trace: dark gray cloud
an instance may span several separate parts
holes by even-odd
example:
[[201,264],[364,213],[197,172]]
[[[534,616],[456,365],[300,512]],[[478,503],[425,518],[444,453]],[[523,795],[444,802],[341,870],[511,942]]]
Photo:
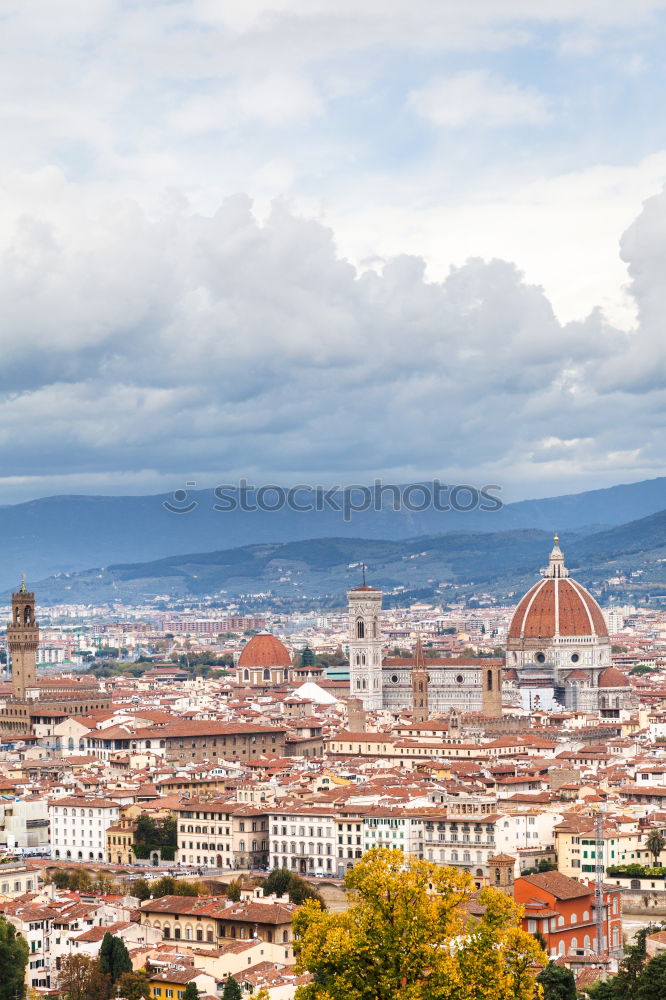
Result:
[[629,334],[613,329],[596,310],[583,322],[561,325],[542,290],[526,283],[512,263],[471,259],[440,283],[426,281],[423,260],[405,256],[387,262],[382,273],[360,273],[338,255],[331,230],[276,203],[266,221],[259,224],[245,195],[228,198],[213,217],[196,216],[177,207],[149,217],[138,205],[124,201],[92,216],[55,176],[48,213],[23,211],[3,237],[0,262],[3,337],[0,358],[0,458],[5,477],[38,476],[23,488],[35,496],[65,472],[83,487],[99,481],[164,485],[169,477],[213,480],[246,473],[260,478],[338,480],[443,475],[558,488],[658,473],[666,457],[664,426],[666,350],[663,334],[666,194],[651,199],[623,238],[622,251],[630,272],[641,324]]

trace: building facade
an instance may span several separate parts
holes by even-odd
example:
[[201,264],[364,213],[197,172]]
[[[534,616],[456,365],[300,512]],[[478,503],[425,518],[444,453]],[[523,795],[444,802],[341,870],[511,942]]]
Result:
[[55,800],[50,806],[51,842],[51,858],[56,859],[87,861],[105,861],[107,854],[107,829],[118,821],[120,810],[118,804],[109,800],[73,796]]
[[361,703],[363,710],[376,711],[382,709],[398,712],[412,709],[420,721],[424,721],[432,714],[447,713],[453,708],[463,713],[479,713],[491,718],[502,715],[502,660],[485,658],[437,658],[425,657],[419,643],[413,657],[382,657],[381,607],[382,591],[365,585],[348,592],[350,697]]
[[289,806],[285,804],[278,809],[274,806],[269,816],[270,840],[270,860],[273,868],[287,868],[301,874],[334,874],[334,866],[336,831],[336,820],[333,812],[321,807],[301,805],[297,806]]

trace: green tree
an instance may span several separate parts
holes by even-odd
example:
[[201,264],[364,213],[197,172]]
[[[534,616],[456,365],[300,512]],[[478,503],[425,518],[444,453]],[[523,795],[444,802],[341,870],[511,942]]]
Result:
[[242,1000],[242,994],[241,987],[233,976],[229,976],[225,982],[222,994],[222,1000]]
[[187,985],[184,991],[183,1000],[199,1000],[199,989],[194,981],[190,981]]
[[[58,978],[60,991],[64,1000],[89,1000],[91,987],[97,978],[97,974],[101,971],[99,962],[93,961],[90,957],[83,955],[70,955],[63,958]],[[111,981],[107,978],[107,984]],[[107,995],[103,992],[102,997]]]
[[81,892],[90,892],[92,888],[92,879],[88,872],[81,868],[82,869],[77,869],[70,873],[68,882],[68,886],[72,891]]
[[170,876],[164,876],[159,879],[150,887],[149,894],[156,898],[168,895],[187,896],[193,897],[200,896],[206,896],[209,892],[209,888],[203,883],[199,881],[182,879],[177,880]]
[[145,901],[151,897],[151,890],[149,884],[145,879],[139,878],[133,883],[129,883],[128,890],[129,894],[135,897],[141,901]]
[[603,981],[598,981],[587,988],[587,995],[593,1000],[617,1000],[613,984],[613,978]]
[[128,951],[122,939],[107,932],[104,936],[99,954],[100,967],[103,973],[110,976],[112,984],[115,984],[122,974],[132,972],[132,966]]
[[574,976],[571,970],[557,965],[550,961],[537,977],[537,982],[541,985],[543,992],[543,1000],[577,1000],[577,993]]
[[58,869],[50,876],[49,881],[53,882],[58,890],[63,890],[69,888],[69,883],[70,875],[66,870]]
[[25,971],[28,959],[28,945],[24,938],[16,933],[16,928],[0,915],[0,1000],[14,1000],[25,996],[24,985]]
[[84,1000],[104,1000],[110,996],[112,984],[110,976],[102,971],[99,960],[94,960],[89,976],[84,995]]
[[154,883],[152,887],[152,895],[156,898],[168,895],[175,895],[176,881],[172,876],[163,876]]
[[237,878],[229,883],[226,888],[226,896],[232,901],[240,901],[242,887],[240,882]]
[[[617,974],[612,981],[612,986],[616,1000],[637,1000],[637,993],[645,958],[645,933],[640,930],[636,936],[636,944],[625,949],[625,957],[621,963]],[[657,1000],[656,994],[653,1000]]]
[[658,864],[659,856],[666,846],[666,840],[662,834],[657,830],[653,830],[646,840],[646,847],[653,856],[655,866]]
[[265,896],[273,894],[280,896],[287,893],[291,902],[300,905],[307,899],[312,899],[318,901],[324,909],[324,901],[318,892],[305,880],[286,868],[273,870],[263,882],[262,890]]
[[352,905],[343,913],[326,914],[316,902],[308,900],[294,916],[297,971],[310,971],[313,981],[297,989],[296,1000],[444,1000],[534,1000],[536,964],[546,965],[546,957],[532,935],[520,930],[521,909],[501,891],[487,888],[478,896],[484,914],[465,923],[465,908],[475,888],[469,876],[454,869],[406,857],[402,851],[375,848],[367,852],[344,879]]
[[111,893],[117,891],[117,886],[113,879],[112,879],[106,874],[102,872],[98,872],[92,884],[92,888],[96,891],[103,893]]
[[286,868],[276,868],[271,871],[263,883],[262,889],[265,896],[275,894],[279,896],[283,895],[288,891],[291,880],[292,874],[290,870]]
[[126,1000],[149,1000],[150,996],[150,982],[144,969],[137,972],[124,972],[119,978],[116,984],[117,995],[126,998]]
[[641,971],[635,996],[637,1000],[662,1000],[666,995],[666,953],[661,953],[645,963]]

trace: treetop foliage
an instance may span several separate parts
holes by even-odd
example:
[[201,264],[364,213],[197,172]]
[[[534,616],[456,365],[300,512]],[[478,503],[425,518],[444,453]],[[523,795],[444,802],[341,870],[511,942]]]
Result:
[[306,901],[294,920],[297,969],[312,972],[313,982],[297,989],[297,1000],[496,1000],[534,1000],[540,992],[534,978],[548,960],[534,937],[520,929],[521,908],[499,890],[487,889],[478,896],[483,914],[469,918],[466,909],[475,890],[471,877],[454,869],[408,858],[400,851],[376,848],[367,852],[344,879],[353,903],[345,913],[326,914],[315,900]]

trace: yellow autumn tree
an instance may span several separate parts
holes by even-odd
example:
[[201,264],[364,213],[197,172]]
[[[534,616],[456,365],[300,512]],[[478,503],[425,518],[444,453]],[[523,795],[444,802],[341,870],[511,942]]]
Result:
[[299,971],[310,971],[313,981],[297,990],[296,1000],[537,1000],[542,993],[534,978],[547,959],[534,937],[520,930],[521,908],[497,889],[485,889],[478,898],[484,913],[476,918],[469,917],[465,907],[475,891],[471,877],[452,868],[406,858],[402,851],[376,848],[366,853],[344,879],[351,905],[345,913],[327,914],[315,901],[307,901],[294,918],[295,948]]

